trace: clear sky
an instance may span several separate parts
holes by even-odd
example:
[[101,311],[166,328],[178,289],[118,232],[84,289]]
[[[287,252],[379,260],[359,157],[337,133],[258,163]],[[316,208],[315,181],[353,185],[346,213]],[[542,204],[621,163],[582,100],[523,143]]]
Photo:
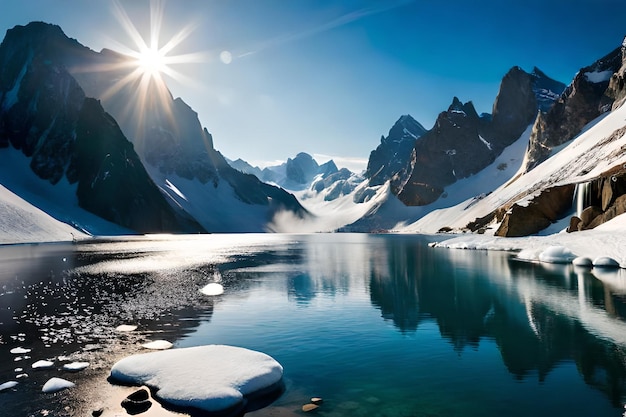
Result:
[[[626,7],[623,0],[444,0],[171,0],[163,5],[160,45],[185,28],[193,29],[170,54],[202,53],[202,61],[170,66],[185,76],[185,80],[167,80],[173,95],[182,97],[199,115],[201,123],[213,134],[215,147],[232,160],[240,157],[256,165],[288,158],[302,151],[315,155],[321,163],[330,155],[341,165],[356,169],[341,158],[357,158],[362,169],[370,153],[402,114],[410,114],[427,128],[431,128],[439,112],[447,109],[454,96],[474,103],[478,112],[490,112],[501,78],[515,64],[530,72],[535,65],[552,77],[568,84],[578,69],[589,64],[620,45],[626,32]],[[68,36],[95,50],[135,46],[117,18],[112,0],[0,0],[0,32],[36,19],[60,25]],[[146,40],[150,39],[150,4],[148,0],[118,1]]]

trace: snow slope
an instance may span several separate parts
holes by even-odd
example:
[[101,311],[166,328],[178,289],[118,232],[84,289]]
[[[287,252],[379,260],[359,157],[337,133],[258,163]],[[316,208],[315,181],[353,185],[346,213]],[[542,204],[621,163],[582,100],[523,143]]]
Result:
[[[38,208],[59,222],[73,225],[76,229],[85,231],[86,234],[97,235],[111,235],[134,234],[137,233],[107,221],[79,207],[76,192],[76,184],[70,184],[64,176],[58,183],[54,185],[39,178],[29,167],[30,161],[21,151],[9,147],[0,150],[0,159],[4,161],[0,171],[0,183],[14,194],[18,195],[30,204]],[[43,235],[41,239],[36,239],[31,242],[65,240],[72,240],[68,239],[47,238]],[[4,236],[0,236],[3,242],[10,243]],[[14,242],[24,242],[29,240],[20,240]],[[72,229],[76,235],[76,230]]]
[[419,220],[398,230],[402,232],[433,233],[445,226],[455,229],[462,229],[470,222],[491,212],[506,203],[517,202],[523,203],[534,194],[548,187],[586,182],[598,176],[610,168],[626,163],[626,152],[622,152],[626,145],[626,106],[622,106],[607,115],[606,114],[589,123],[582,132],[554,155],[531,171],[515,177],[515,179],[504,184],[492,193],[480,199],[469,199],[455,206],[430,213]]
[[78,231],[69,225],[56,220],[41,210],[35,207],[13,193],[3,186],[0,185],[0,226],[0,244],[6,244],[40,242],[69,241],[76,239],[86,238],[88,235]]

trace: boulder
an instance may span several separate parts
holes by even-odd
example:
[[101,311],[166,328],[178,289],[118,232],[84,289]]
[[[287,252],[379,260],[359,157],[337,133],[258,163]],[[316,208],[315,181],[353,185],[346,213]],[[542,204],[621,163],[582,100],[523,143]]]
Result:
[[544,229],[557,220],[561,218],[570,209],[575,187],[571,185],[552,187],[542,192],[526,205],[514,204],[507,212],[495,235],[505,237],[519,237],[534,234]]
[[583,222],[580,218],[576,216],[572,216],[570,219],[570,223],[566,231],[569,233],[575,232],[579,230],[579,225]]
[[579,230],[583,230],[590,229],[596,226],[590,227],[595,218],[603,214],[602,208],[595,206],[589,206],[582,211],[580,215],[581,222],[579,225]]

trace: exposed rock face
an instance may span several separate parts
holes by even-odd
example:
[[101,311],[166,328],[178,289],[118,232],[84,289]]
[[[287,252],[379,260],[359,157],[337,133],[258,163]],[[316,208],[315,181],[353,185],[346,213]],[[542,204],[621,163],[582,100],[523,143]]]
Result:
[[0,144],[18,149],[31,158],[30,167],[41,178],[55,184],[65,176],[70,184],[77,184],[77,196],[80,207],[114,223],[141,232],[181,231],[202,230],[199,226],[178,217],[149,177],[130,143],[126,139],[113,119],[107,115],[97,101],[87,98],[79,85],[61,64],[47,55],[48,49],[54,49],[57,42],[64,36],[59,27],[34,22],[28,31],[21,27],[8,31],[7,38],[0,46]]
[[374,150],[370,154],[365,175],[369,180],[370,186],[380,185],[407,168],[411,160],[413,150],[416,140],[426,133],[426,129],[413,118],[409,115],[402,115],[390,130],[387,137],[381,137],[381,144]]
[[[378,185],[391,178],[392,191],[405,204],[411,206],[427,205],[437,200],[443,192],[445,187],[461,179],[477,173],[494,161],[503,150],[517,139],[532,122],[540,109],[547,109],[556,97],[560,95],[565,85],[551,79],[536,68],[530,74],[515,66],[503,78],[498,95],[493,106],[493,115],[478,115],[471,101],[463,104],[456,96],[447,111],[440,113],[433,128],[419,135],[406,133],[403,118],[398,121],[387,138],[383,138],[379,147],[371,153],[366,176],[372,185]],[[398,132],[404,132],[404,137],[398,137]],[[395,128],[396,135],[391,135]]]
[[[128,58],[111,51],[95,52],[66,37],[59,27],[39,22],[10,29],[2,45],[0,72],[0,87],[3,116],[0,123],[0,146],[8,146],[10,141],[27,155],[33,157],[32,167],[40,176],[54,182],[61,178],[65,148],[75,141],[76,116],[82,108],[81,98],[92,97],[101,99],[102,107],[113,116],[125,136],[133,143],[133,147],[150,176],[180,218],[192,216],[208,230],[219,223],[220,231],[263,231],[269,219],[279,210],[288,210],[299,216],[307,215],[305,211],[293,196],[281,189],[264,184],[230,167],[222,156],[214,147],[210,133],[202,127],[195,112],[180,99],[174,99],[164,85],[158,88],[153,79],[144,95],[136,93],[142,89],[139,79],[124,84],[133,68],[128,66]],[[230,194],[243,203],[230,217],[222,216],[216,221],[216,213],[223,213],[218,207],[214,211],[206,210],[229,201]],[[194,186],[193,196],[184,196],[184,207],[173,190],[178,186],[187,186],[196,181],[205,187]],[[42,84],[35,91],[28,83],[39,78]],[[57,94],[52,102],[46,89],[53,89]],[[247,216],[246,229],[242,230],[241,215]],[[59,154],[47,151],[57,149]]]
[[[580,132],[586,124],[603,113],[610,110],[615,98],[623,94],[618,77],[612,76],[622,67],[623,55],[622,48],[618,48],[588,67],[581,69],[572,82],[548,111],[540,113],[534,124],[527,153],[526,171],[530,171],[549,156],[553,148],[567,142]],[[608,91],[609,82],[614,78],[614,90]]]
[[507,146],[514,142],[535,119],[538,111],[544,112],[548,110],[566,87],[563,83],[551,79],[535,66],[532,73],[527,73],[518,67],[513,67],[504,77],[501,83],[500,89],[493,106],[492,115],[492,121],[487,127],[487,136],[498,154]]
[[515,204],[507,211],[501,224],[496,233],[497,236],[508,237],[514,237],[527,236],[538,232],[544,229],[557,220],[563,217],[571,207],[575,187],[572,185],[556,187],[544,191],[529,202],[526,206]]
[[466,177],[477,172],[493,161],[495,157],[491,150],[491,144],[482,137],[483,124],[471,102],[463,104],[456,96],[447,111],[440,113],[434,127],[420,138],[414,145],[412,168],[406,181],[402,174],[397,174],[392,180],[392,191],[407,205],[426,205],[436,200],[442,193],[445,186],[454,183],[457,179]]
[[613,104],[612,109],[615,109],[623,104],[626,99],[626,37],[625,37],[621,47],[622,63],[620,69],[613,74],[609,83],[609,85],[605,93],[607,96],[613,100]]
[[[626,212],[626,175],[622,168],[618,171],[596,179],[589,183],[589,194],[586,198],[584,210],[579,214],[579,222],[576,223],[576,227],[571,226],[576,220],[571,220],[568,232],[574,232],[582,230],[592,229],[612,219],[617,216]],[[575,215],[572,219],[578,218]]]

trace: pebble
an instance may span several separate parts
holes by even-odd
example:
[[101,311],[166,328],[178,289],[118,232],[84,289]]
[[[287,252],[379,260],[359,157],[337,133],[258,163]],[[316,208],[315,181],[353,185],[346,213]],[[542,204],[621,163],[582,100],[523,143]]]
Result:
[[148,410],[152,405],[150,399],[149,392],[144,388],[143,388],[132,393],[128,396],[121,402],[121,406],[128,412],[126,413],[133,415],[142,413]]
[[319,406],[315,404],[309,403],[311,404],[306,404],[302,406],[302,411],[307,412],[309,412],[317,409]]
[[18,382],[16,381],[10,381],[0,384],[0,392],[10,389],[18,385]]

